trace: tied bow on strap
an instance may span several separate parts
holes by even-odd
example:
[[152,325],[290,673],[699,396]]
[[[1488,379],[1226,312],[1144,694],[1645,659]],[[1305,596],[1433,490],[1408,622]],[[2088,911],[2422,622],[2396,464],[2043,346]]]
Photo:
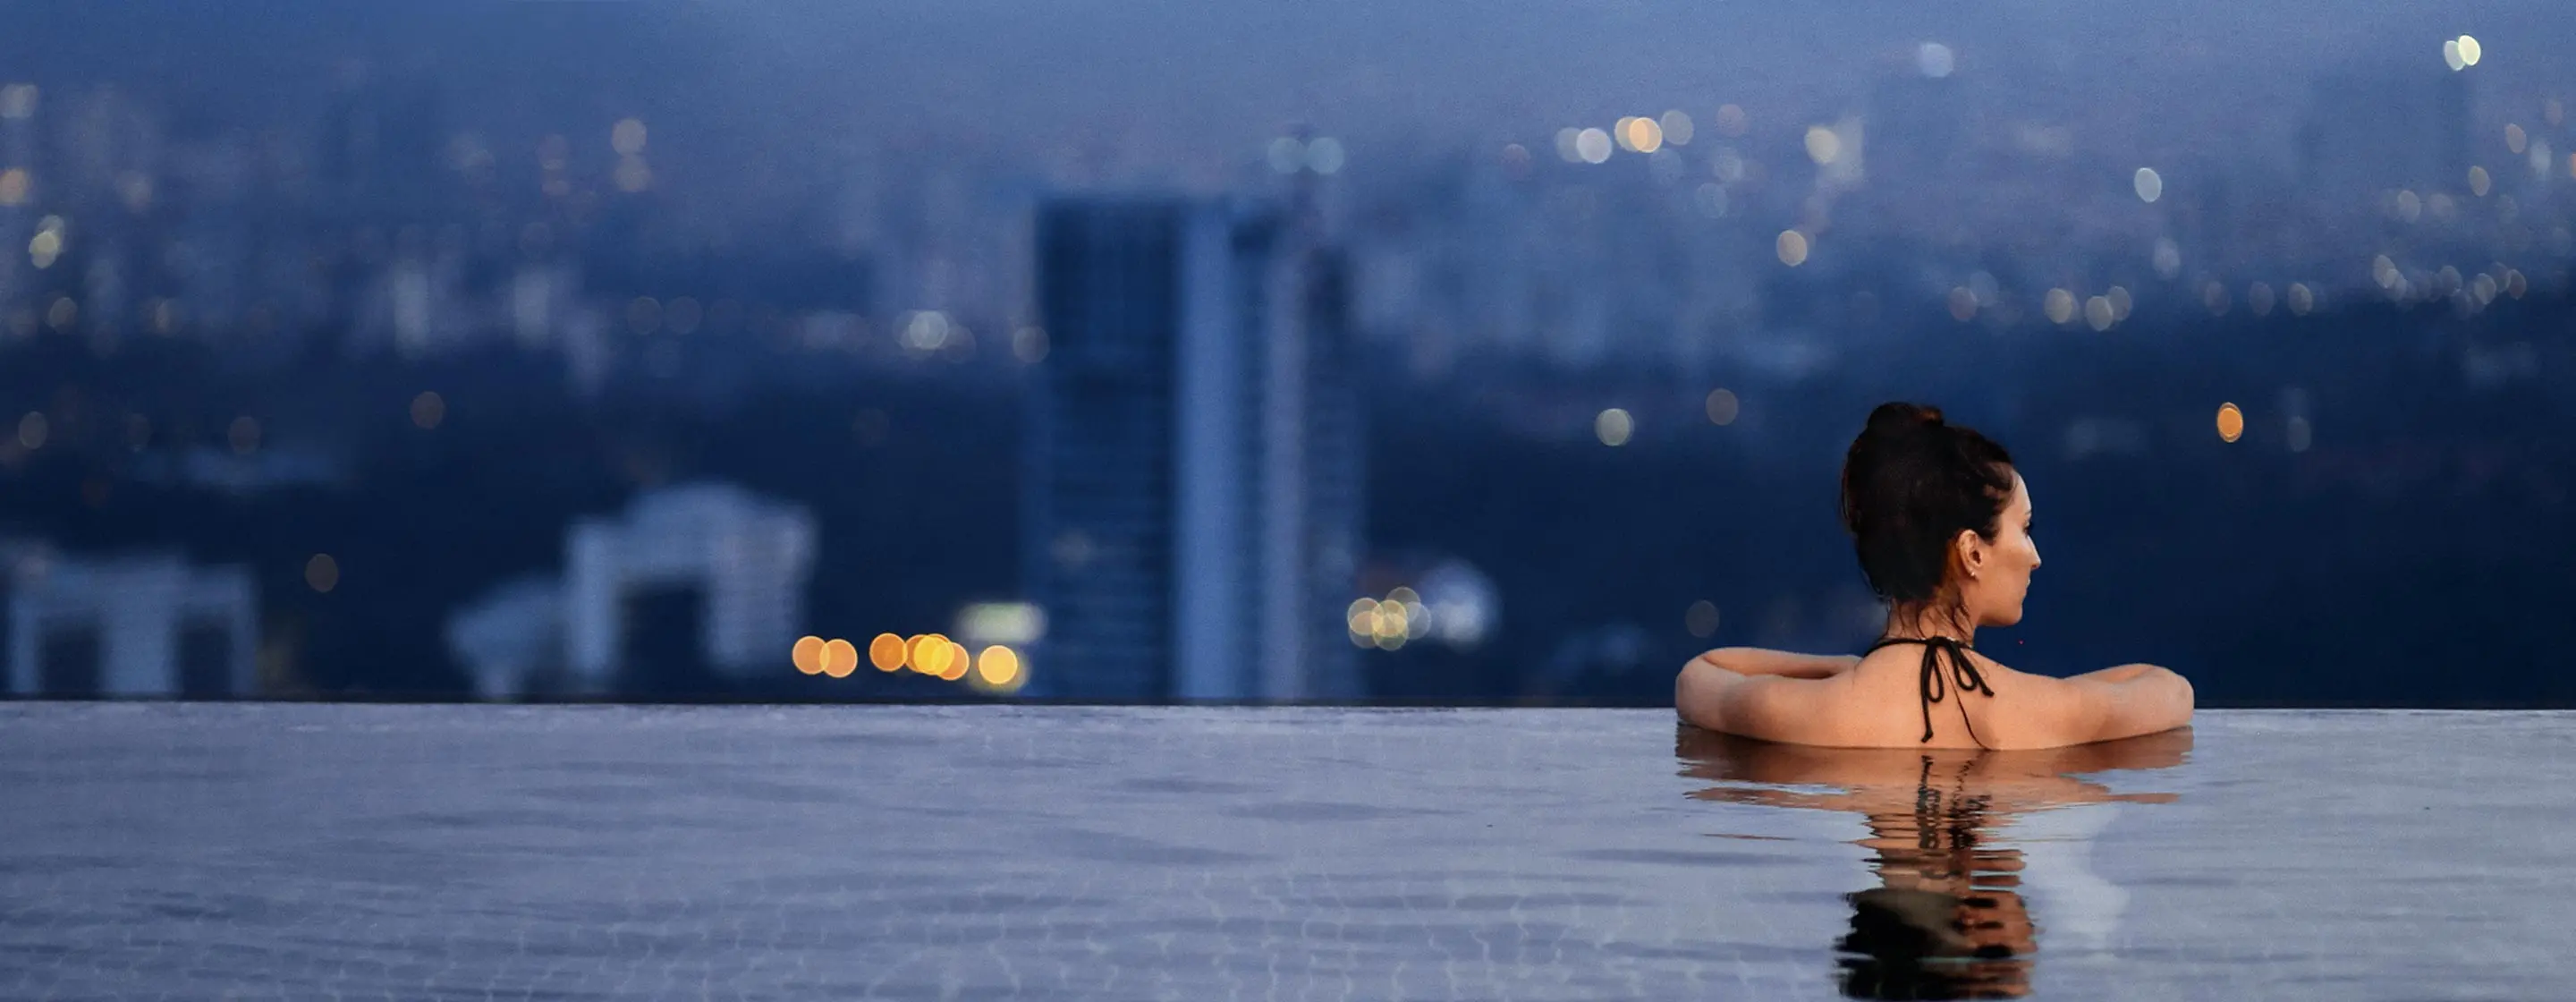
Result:
[[[1992,698],[1993,692],[1966,651],[1967,645],[1953,638],[1935,636],[1920,638],[1882,638],[1867,650],[1873,652],[1883,647],[1901,644],[1921,644],[1924,648],[1919,685],[1925,729],[1921,741],[1929,743],[1934,734],[1931,718],[1931,704],[1943,701],[1954,688],[1961,693],[1975,692]],[[1959,712],[1971,738],[1980,748],[1985,747],[1976,734],[1962,701]],[[1945,678],[1941,663],[1944,652],[1948,655],[1949,673]]]

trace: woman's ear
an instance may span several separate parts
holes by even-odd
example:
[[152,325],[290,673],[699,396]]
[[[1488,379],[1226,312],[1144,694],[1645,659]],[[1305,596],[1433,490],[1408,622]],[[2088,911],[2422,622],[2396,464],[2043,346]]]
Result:
[[1962,530],[1954,541],[1954,550],[1961,569],[1968,578],[1975,579],[1981,574],[1986,556],[1985,542],[1974,530]]

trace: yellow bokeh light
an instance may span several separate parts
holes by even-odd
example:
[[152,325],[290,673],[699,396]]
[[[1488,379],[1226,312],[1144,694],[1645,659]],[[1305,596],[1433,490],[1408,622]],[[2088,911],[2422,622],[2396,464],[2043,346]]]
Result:
[[881,633],[873,639],[869,647],[868,654],[871,664],[882,672],[892,672],[903,668],[907,655],[907,646],[903,637],[889,633]]
[[2216,417],[2216,428],[2223,442],[2233,443],[2239,440],[2244,430],[2244,417],[2240,409],[2232,401],[2219,406]]
[[908,663],[913,671],[921,674],[937,676],[946,671],[954,646],[945,636],[936,634],[916,635],[910,639]]
[[1779,234],[1775,242],[1775,250],[1780,261],[1790,267],[1796,267],[1804,263],[1809,255],[1809,243],[1806,235],[1792,228]]
[[836,679],[845,678],[854,672],[858,662],[858,654],[854,645],[844,639],[835,638],[826,642],[821,651],[821,666],[824,674]]
[[2462,63],[2466,66],[2476,66],[2482,58],[2482,44],[2472,36],[2463,34],[2456,39],[2456,49]]
[[1399,604],[1419,604],[1421,600],[1418,592],[1413,587],[1400,585],[1389,591],[1386,601]]
[[943,680],[954,681],[961,679],[971,668],[972,654],[961,644],[951,641],[947,644],[949,651],[946,660],[938,674]]
[[2462,54],[2457,38],[2445,39],[2442,45],[2443,58],[2447,66],[2455,72],[2465,69],[2467,64]]
[[1006,646],[995,645],[985,648],[976,659],[975,668],[977,675],[985,684],[993,686],[1008,686],[1017,680],[1020,670],[1019,660],[1015,652]]
[[1808,127],[1804,139],[1804,147],[1811,159],[1819,165],[1831,163],[1840,156],[1842,145],[1840,137],[1830,128],[1820,125]]
[[823,660],[825,641],[818,636],[809,635],[800,638],[791,648],[791,662],[800,673],[808,675],[820,674],[824,666]]
[[1655,119],[1643,117],[1634,117],[1625,120],[1621,128],[1621,144],[1638,153],[1652,153],[1661,148],[1663,141],[1663,130]]
[[1604,445],[1616,447],[1626,444],[1630,439],[1634,430],[1633,417],[1623,409],[1614,407],[1603,410],[1596,415],[1594,429],[1596,436]]

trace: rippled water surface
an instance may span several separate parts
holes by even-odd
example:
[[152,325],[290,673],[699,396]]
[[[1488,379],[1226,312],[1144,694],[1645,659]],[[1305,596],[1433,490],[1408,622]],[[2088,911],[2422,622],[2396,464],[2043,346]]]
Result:
[[1907,997],[2509,999],[2566,998],[2576,962],[2564,906],[2576,884],[2576,714],[2209,712],[2194,731],[2053,754],[1803,752],[1680,732],[1668,711],[958,708],[545,708],[23,703],[0,705],[0,997],[1494,999]]

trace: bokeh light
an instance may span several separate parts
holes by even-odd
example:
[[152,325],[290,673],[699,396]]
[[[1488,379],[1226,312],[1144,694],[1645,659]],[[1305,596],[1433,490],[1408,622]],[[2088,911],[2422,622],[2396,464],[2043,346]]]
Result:
[[791,662],[797,671],[806,675],[818,675],[824,670],[824,639],[818,636],[808,635],[797,640],[791,648]]
[[1775,240],[1775,253],[1782,263],[1793,268],[1802,265],[1809,257],[1809,244],[1807,235],[1793,228],[1780,233]]
[[412,422],[419,428],[425,430],[435,429],[442,423],[446,413],[446,405],[442,396],[434,391],[422,391],[411,400],[408,410]]
[[1617,447],[1627,443],[1635,430],[1632,416],[1624,409],[1614,407],[1599,411],[1594,422],[1594,432],[1599,441],[1608,446]]
[[304,579],[313,592],[326,594],[333,591],[341,581],[341,569],[336,559],[329,553],[316,553],[309,558],[304,567]]
[[881,633],[872,640],[868,649],[869,662],[881,672],[894,672],[904,667],[908,654],[907,644],[903,637],[890,633]]
[[1011,648],[1001,645],[993,645],[985,648],[976,658],[975,669],[978,676],[986,685],[999,687],[1012,685],[1017,681],[1020,673],[1019,657]]
[[2230,402],[2221,404],[2216,415],[2216,429],[2223,442],[2234,443],[2242,436],[2245,425],[2244,415],[2235,403]]
[[1720,625],[1720,611],[1713,602],[1703,599],[1692,603],[1685,611],[1684,624],[1687,631],[1692,637],[1705,639],[1713,636]]
[[823,673],[834,679],[846,678],[853,673],[859,661],[859,655],[854,645],[846,639],[835,638],[826,642],[823,648],[821,660]]
[[1710,391],[1704,399],[1704,411],[1712,425],[1727,426],[1735,422],[1740,415],[1740,401],[1736,394],[1726,388],[1718,388]]

